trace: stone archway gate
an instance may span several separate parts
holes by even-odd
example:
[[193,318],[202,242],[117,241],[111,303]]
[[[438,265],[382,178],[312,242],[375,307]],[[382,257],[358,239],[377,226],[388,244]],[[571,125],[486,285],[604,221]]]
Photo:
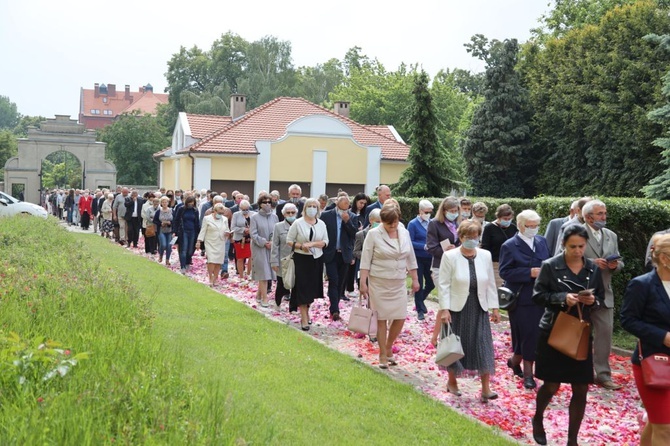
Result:
[[13,185],[24,184],[24,197],[27,202],[40,203],[40,181],[42,161],[50,154],[59,151],[66,151],[76,156],[82,164],[83,188],[93,190],[100,187],[114,187],[116,183],[116,167],[109,161],[105,160],[105,143],[96,141],[96,133],[92,131],[87,131],[84,125],[79,123],[68,115],[55,115],[55,119],[49,119],[41,122],[39,128],[29,128],[27,138],[18,139],[18,156],[9,159],[5,165],[5,190],[11,193]]

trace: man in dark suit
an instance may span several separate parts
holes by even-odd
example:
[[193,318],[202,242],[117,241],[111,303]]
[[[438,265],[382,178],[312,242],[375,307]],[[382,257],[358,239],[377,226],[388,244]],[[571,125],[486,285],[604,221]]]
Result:
[[284,215],[283,217],[282,211],[284,204],[289,202],[294,204],[297,208],[297,216],[301,217],[304,203],[301,199],[301,187],[296,184],[292,184],[288,189],[288,200],[283,203],[279,203],[276,207],[276,214],[280,222],[284,220]]
[[130,195],[130,197],[126,199],[125,206],[125,217],[127,232],[127,246],[133,245],[133,247],[137,248],[141,227],[142,217],[141,212],[144,200],[138,196],[137,190],[133,190]]
[[584,220],[582,214],[582,209],[588,202],[592,200],[592,197],[585,196],[579,199],[574,210],[574,215],[571,207],[571,217],[561,226],[557,237],[555,250],[552,255],[557,255],[563,252],[562,240],[564,231],[570,226],[575,225],[584,225]]
[[385,185],[381,185],[377,187],[376,191],[378,198],[376,202],[366,207],[364,224],[363,228],[369,227],[369,215],[372,210],[376,208],[380,209],[386,200],[391,197],[391,191],[389,187]]
[[224,200],[224,205],[225,207],[230,209],[231,208],[237,204],[236,199],[236,198],[239,193],[239,191],[235,190],[231,193],[231,199],[228,199]]
[[324,262],[328,279],[328,295],[330,303],[330,314],[334,321],[340,320],[339,307],[339,301],[344,295],[347,271],[354,260],[353,252],[356,233],[358,229],[358,216],[349,210],[350,201],[347,195],[338,197],[336,208],[322,213],[321,218],[326,225],[329,242],[323,253]]
[[596,384],[608,390],[619,390],[622,386],[613,382],[609,360],[612,344],[614,309],[614,296],[611,284],[612,274],[620,272],[625,265],[619,255],[617,235],[605,227],[607,215],[606,205],[601,200],[591,200],[583,206],[583,218],[589,235],[584,252],[584,256],[593,260],[600,270],[605,296],[604,302],[597,311],[591,311],[591,319],[594,329],[593,352],[593,362],[596,375],[595,380]]

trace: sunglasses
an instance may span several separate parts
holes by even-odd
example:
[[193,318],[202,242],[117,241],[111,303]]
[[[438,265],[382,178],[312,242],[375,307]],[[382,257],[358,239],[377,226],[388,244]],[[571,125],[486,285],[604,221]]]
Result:
[[271,201],[262,201],[259,203],[264,204],[271,204]]

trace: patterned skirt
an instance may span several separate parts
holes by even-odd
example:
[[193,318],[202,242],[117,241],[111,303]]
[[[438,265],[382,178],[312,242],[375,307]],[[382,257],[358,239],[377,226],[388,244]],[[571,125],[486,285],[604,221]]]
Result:
[[451,324],[453,332],[459,336],[465,357],[446,368],[458,376],[462,375],[466,370],[476,372],[480,375],[487,374],[493,374],[495,370],[495,361],[489,314],[481,308],[477,294],[471,292],[463,309],[459,312],[450,312],[452,320]]

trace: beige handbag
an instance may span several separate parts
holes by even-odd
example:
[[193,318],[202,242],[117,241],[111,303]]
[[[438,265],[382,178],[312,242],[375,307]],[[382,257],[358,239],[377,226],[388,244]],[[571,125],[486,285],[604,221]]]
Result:
[[374,337],[377,333],[377,312],[361,304],[361,300],[359,298],[359,305],[354,306],[351,311],[348,324],[348,328],[350,331],[367,335]]

